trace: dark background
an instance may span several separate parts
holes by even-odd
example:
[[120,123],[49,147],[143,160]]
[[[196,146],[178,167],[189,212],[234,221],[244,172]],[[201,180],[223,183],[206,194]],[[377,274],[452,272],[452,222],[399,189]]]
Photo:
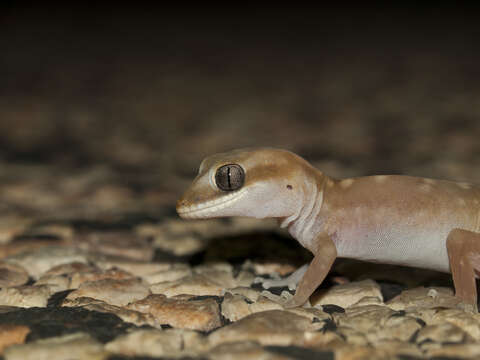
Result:
[[[20,173],[11,164],[49,168],[49,176],[101,167],[110,171],[104,181],[122,184],[136,195],[151,196],[153,190],[163,202],[172,204],[194,175],[201,159],[208,154],[246,146],[272,146],[286,148],[299,153],[333,176],[349,176],[379,173],[399,173],[475,181],[480,179],[480,28],[477,9],[442,6],[419,6],[388,8],[345,7],[293,8],[271,6],[267,8],[171,8],[116,5],[98,7],[86,5],[71,7],[10,1],[3,4],[0,13],[0,161],[11,177]],[[34,172],[24,178],[38,178]]]

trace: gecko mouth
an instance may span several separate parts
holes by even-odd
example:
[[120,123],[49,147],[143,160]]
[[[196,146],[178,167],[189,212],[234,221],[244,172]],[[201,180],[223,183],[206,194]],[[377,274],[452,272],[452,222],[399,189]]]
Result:
[[237,201],[244,196],[247,192],[247,188],[244,188],[239,191],[231,193],[225,195],[220,198],[193,205],[177,207],[177,212],[181,217],[185,219],[204,218],[214,217],[216,211],[223,209]]

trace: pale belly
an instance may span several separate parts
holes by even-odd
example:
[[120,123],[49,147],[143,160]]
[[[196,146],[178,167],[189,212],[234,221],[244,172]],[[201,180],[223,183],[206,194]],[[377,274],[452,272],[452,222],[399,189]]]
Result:
[[346,230],[340,232],[335,240],[337,247],[338,256],[373,262],[408,266],[440,271],[445,272],[450,272],[449,262],[446,245],[446,241],[449,231],[445,229],[411,229],[408,231],[391,228],[389,231],[380,229],[377,231],[362,231],[362,229]]

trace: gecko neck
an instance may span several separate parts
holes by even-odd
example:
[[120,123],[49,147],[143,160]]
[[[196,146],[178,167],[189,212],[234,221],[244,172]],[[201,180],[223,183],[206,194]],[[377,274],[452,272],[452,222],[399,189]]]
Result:
[[280,220],[280,226],[283,228],[287,227],[290,234],[306,248],[314,253],[315,247],[314,241],[318,231],[317,229],[319,224],[317,220],[323,203],[324,188],[328,177],[320,173],[313,176],[309,177],[302,188],[302,194],[296,211],[290,216]]

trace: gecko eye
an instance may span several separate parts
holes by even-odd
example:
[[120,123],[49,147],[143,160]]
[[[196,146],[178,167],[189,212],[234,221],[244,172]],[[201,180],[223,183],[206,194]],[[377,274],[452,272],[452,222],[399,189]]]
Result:
[[236,190],[242,187],[244,183],[245,178],[245,174],[243,168],[236,164],[227,164],[217,169],[215,176],[215,181],[217,186],[220,190],[227,191],[231,191]]

